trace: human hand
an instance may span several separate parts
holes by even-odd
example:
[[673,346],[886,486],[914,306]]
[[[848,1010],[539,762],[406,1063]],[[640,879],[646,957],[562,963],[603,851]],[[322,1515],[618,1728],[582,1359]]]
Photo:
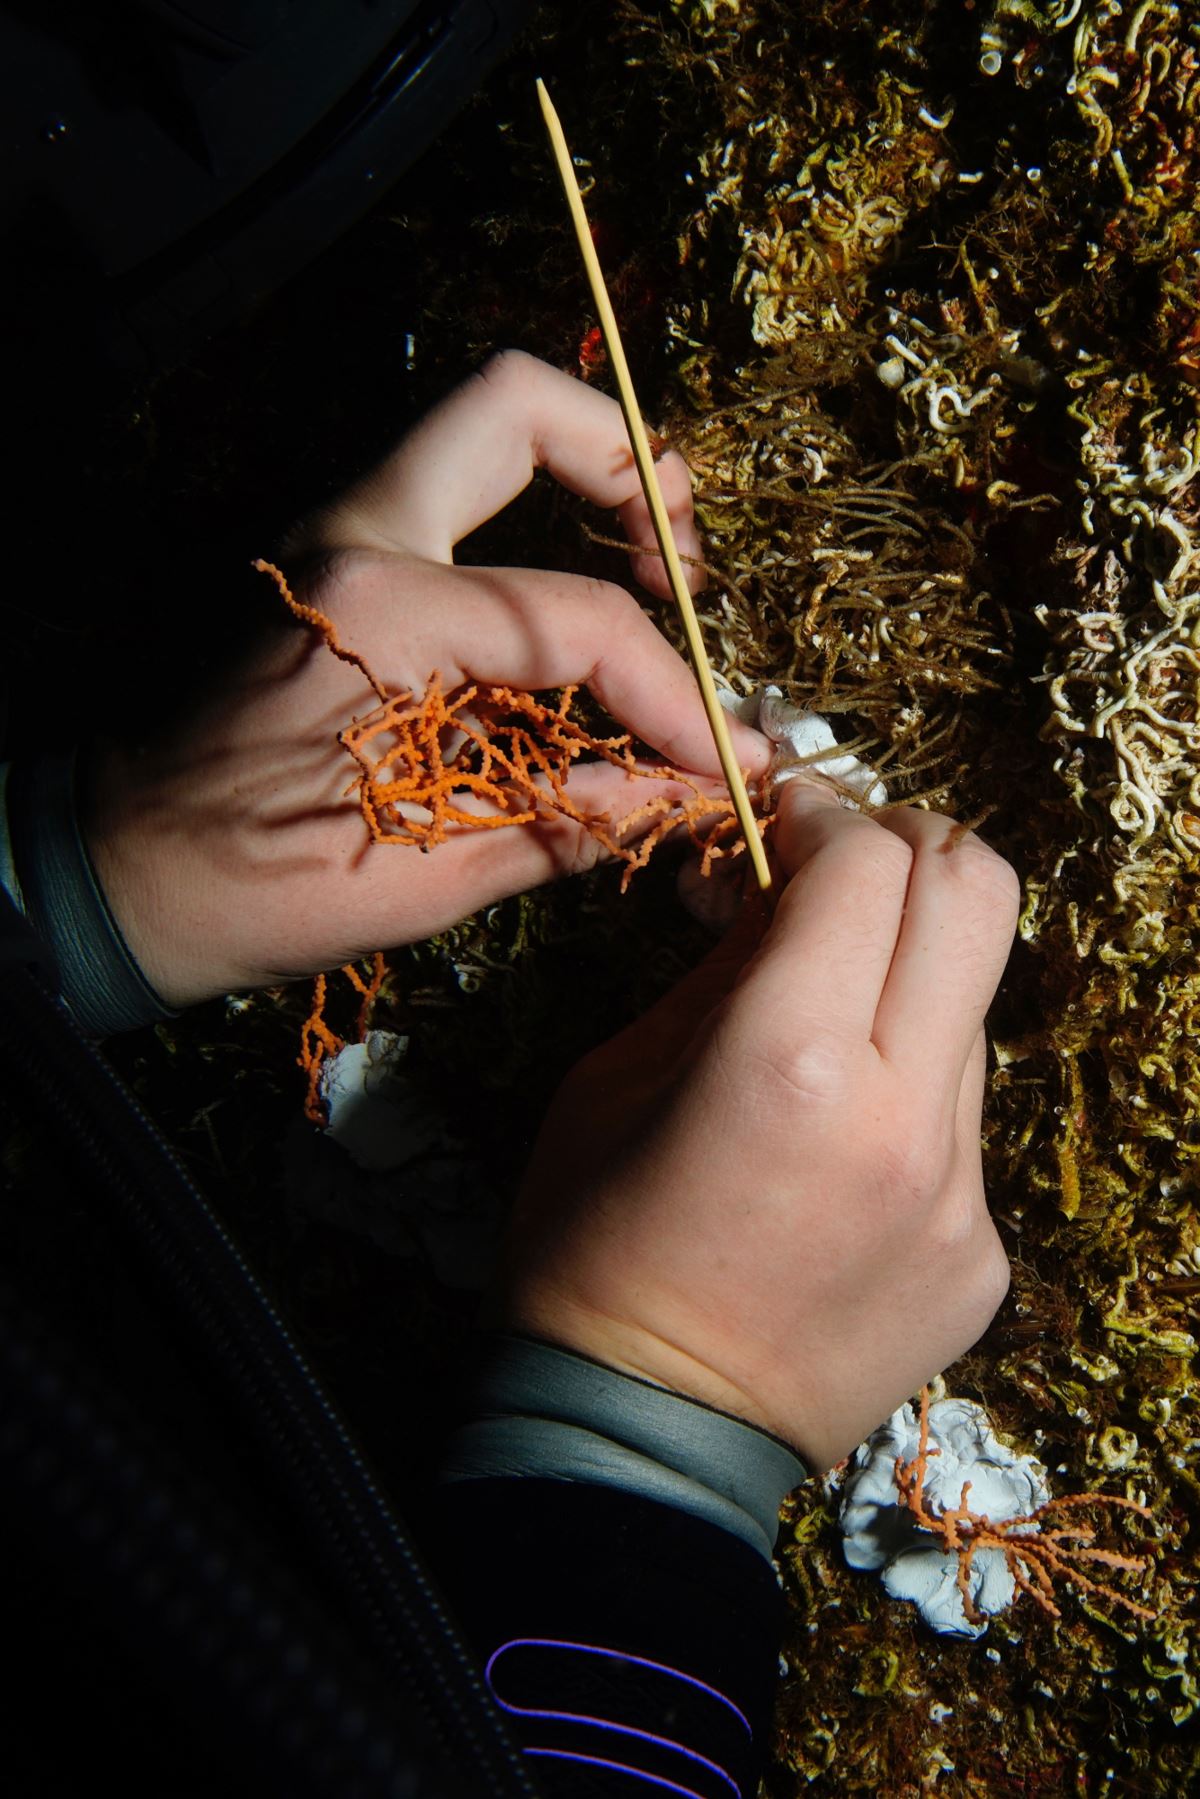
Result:
[[[281,611],[278,639],[165,745],[141,754],[110,749],[96,772],[85,831],[103,888],[132,952],[161,998],[173,1005],[339,966],[379,947],[423,939],[490,902],[592,864],[601,852],[583,828],[565,819],[456,835],[427,854],[370,845],[356,800],[345,793],[354,768],[336,742],[338,731],[377,703],[367,680]],[[388,690],[421,693],[436,670],[446,691],[473,680],[532,691],[583,682],[615,718],[676,766],[718,780],[719,765],[693,675],[628,593],[610,583],[546,571],[453,566],[454,545],[505,506],[544,467],[570,490],[617,512],[632,544],[651,549],[655,540],[617,403],[522,353],[498,356],[422,421],[384,463],[309,527],[303,548],[317,558],[297,597],[332,618],[342,643],[358,653]],[[690,791],[593,763],[573,770],[567,789],[577,806],[618,817],[657,794],[690,798]],[[687,468],[670,453],[657,466],[682,554],[698,555]],[[736,752],[753,773],[765,769],[770,748],[758,734],[737,726]],[[660,557],[634,555],[638,579],[660,597],[670,592]]]
[[972,834],[955,842],[951,820],[916,809],[894,809],[874,819],[844,809],[820,782],[795,779],[781,788],[775,849],[788,879],[772,916],[748,902],[728,939],[648,1015],[580,1063],[561,1088],[539,1139],[516,1214],[493,1307],[495,1322],[542,1337],[745,1418],[792,1443],[815,1470],[838,1462],[896,1406],[978,1339],[1008,1289],[1007,1262],[984,1202],[979,1134],[986,1054],[981,1026],[1014,936],[1019,888],[1011,868]]

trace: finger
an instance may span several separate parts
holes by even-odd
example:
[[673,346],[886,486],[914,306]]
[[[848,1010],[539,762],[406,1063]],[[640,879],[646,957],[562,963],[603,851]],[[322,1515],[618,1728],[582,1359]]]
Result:
[[680,1062],[702,1051],[704,1023],[735,988],[769,924],[769,913],[760,893],[749,894],[729,930],[702,961],[631,1025],[595,1053],[596,1063],[611,1069],[610,1083],[627,1082],[635,1094],[652,1096],[677,1076]]
[[[337,620],[344,641],[353,643],[388,690],[407,689],[436,670],[447,692],[470,680],[534,691],[584,683],[613,717],[673,764],[711,776],[720,775],[720,763],[692,671],[627,592],[611,584],[550,571],[456,569],[383,557],[356,570],[353,587],[338,597]],[[770,745],[759,733],[731,719],[731,733],[740,765],[760,775],[769,763]],[[406,608],[402,629],[397,626],[393,598],[398,581],[410,596],[415,581],[421,585],[421,605]]]
[[[428,936],[507,896],[529,891],[557,878],[587,871],[609,857],[610,850],[586,824],[549,811],[526,823],[495,828],[452,825],[448,836],[424,855],[402,853],[397,845],[379,848],[363,842],[360,819],[331,797],[346,823],[347,875],[354,891],[341,909],[354,918],[362,942],[342,960],[351,960],[368,944],[394,944]],[[692,786],[632,775],[598,762],[574,770],[568,783],[570,798],[580,811],[594,818],[607,814],[616,828],[635,805],[647,812],[640,826],[610,832],[622,845],[636,850],[639,837],[695,796]],[[481,795],[464,794],[455,799],[458,809],[485,818],[497,810]]]
[[876,1020],[874,1039],[883,1057],[897,1066],[921,1067],[932,1087],[955,1094],[1008,957],[1018,914],[1019,888],[1013,869],[971,833],[956,835],[960,828],[940,814],[900,807],[882,816],[880,826],[907,845],[913,858],[904,918]]
[[[527,865],[531,875],[544,880],[557,874],[574,872],[627,850],[637,856],[639,843],[649,832],[657,832],[657,841],[677,833],[682,843],[687,841],[682,809],[707,794],[724,797],[724,792],[715,781],[685,782],[658,778],[647,772],[636,774],[602,761],[574,766],[564,784],[566,800],[579,816],[558,806],[547,782],[539,777],[536,783],[546,805],[529,827],[535,837],[541,824],[551,825],[559,818],[566,828],[561,845],[555,843],[555,865],[545,868],[544,847],[530,849]],[[480,794],[463,793],[454,801],[458,810],[484,817],[511,814],[513,807],[504,808]],[[575,823],[591,841],[576,855],[569,848]]]
[[826,783],[796,778],[780,791],[775,850],[789,879],[780,893],[770,931],[744,985],[747,1002],[760,1008],[756,1031],[783,1050],[818,1029],[865,1045],[869,1041],[902,922],[911,855],[903,841],[866,816],[842,807]]
[[[657,474],[688,588],[694,595],[705,585],[705,570],[698,564],[703,551],[693,514],[691,478],[683,458],[673,451],[656,460]],[[631,565],[638,581],[650,591],[667,600],[674,597],[665,565],[657,548],[657,539],[647,501],[640,487],[635,496],[619,507],[618,516],[628,539],[641,553],[631,553]]]
[[[353,489],[339,509],[350,532],[346,545],[359,541],[449,562],[456,544],[501,510],[527,486],[538,468],[545,468],[568,489],[606,508],[628,508],[627,521],[639,544],[652,549],[655,539],[643,505],[639,512],[640,484],[622,415],[616,402],[576,379],[518,351],[500,354],[429,413],[382,465]],[[663,475],[673,525],[683,554],[697,555],[700,549],[691,520],[690,486],[682,460],[676,458]],[[639,576],[665,590],[662,563],[639,557]]]
[[986,1038],[982,1028],[978,1033],[968,1055],[957,1098],[955,1113],[956,1131],[963,1152],[976,1158],[982,1158],[982,1110],[986,1086],[987,1060]]
[[[547,815],[532,822],[493,829],[458,828],[423,856],[390,848],[385,852],[360,855],[354,867],[356,926],[365,942],[398,943],[429,936],[504,898],[533,890],[559,877],[587,872],[606,857],[602,843],[584,826],[564,816]],[[486,813],[486,805],[467,798],[461,810]],[[648,788],[670,794],[669,785],[645,783]],[[420,920],[418,929],[409,920]]]

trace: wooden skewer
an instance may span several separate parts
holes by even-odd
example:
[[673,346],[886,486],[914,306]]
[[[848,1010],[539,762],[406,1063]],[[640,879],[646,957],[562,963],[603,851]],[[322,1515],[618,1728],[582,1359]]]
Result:
[[537,80],[537,90],[613,371],[636,465],[670,583],[681,616],[689,650],[723,772],[761,890],[771,887],[770,871],[741,770],[734,753],[725,712],[718,699],[690,593],[686,581],[612,307],[602,273],[561,123],[542,80]]

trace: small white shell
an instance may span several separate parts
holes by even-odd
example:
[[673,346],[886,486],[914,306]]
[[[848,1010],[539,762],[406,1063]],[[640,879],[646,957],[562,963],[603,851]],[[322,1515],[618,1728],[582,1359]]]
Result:
[[289,1146],[287,1186],[298,1206],[310,1215],[368,1239],[387,1254],[425,1254],[438,1279],[447,1286],[478,1291],[484,1287],[494,1266],[505,1209],[484,1168],[467,1154],[444,1115],[405,1073],[406,1038],[383,1030],[367,1032],[364,1042],[349,1044],[323,1063],[320,1090],[328,1111],[327,1137],[340,1148],[314,1143],[308,1126],[297,1130]]
[[340,1144],[363,1170],[388,1171],[429,1150],[439,1135],[414,1107],[396,1103],[403,1095],[401,1066],[407,1047],[407,1039],[386,1031],[369,1031],[363,1042],[348,1044],[323,1064],[319,1089],[327,1111],[327,1135]]

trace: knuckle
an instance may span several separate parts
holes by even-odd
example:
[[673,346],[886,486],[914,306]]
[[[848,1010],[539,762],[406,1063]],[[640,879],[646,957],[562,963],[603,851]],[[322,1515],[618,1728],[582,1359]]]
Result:
[[833,1037],[814,1033],[802,1041],[774,1051],[768,1064],[768,1080],[773,1091],[771,1097],[793,1105],[800,1103],[834,1109],[844,1106],[852,1099],[852,1073],[843,1049]]
[[1010,1266],[995,1226],[984,1208],[981,1194],[956,1197],[955,1203],[939,1217],[936,1234],[939,1258],[959,1291],[966,1309],[982,1331],[990,1322],[1006,1296],[1010,1281]]
[[686,766],[688,758],[686,753],[691,746],[691,741],[686,731],[682,730],[663,734],[656,746],[656,758],[669,765]]
[[831,788],[817,780],[787,782],[781,807],[780,853],[789,872],[795,872],[815,855],[825,851],[844,863],[847,881],[866,890],[903,893],[909,883],[914,855],[908,844],[866,816],[839,805]]
[[1021,899],[1020,881],[1013,866],[978,838],[969,836],[951,851],[948,859],[950,875],[965,892],[974,908],[1011,927],[1015,922]]
[[343,628],[352,629],[357,621],[370,613],[373,594],[377,585],[374,579],[380,568],[381,558],[378,552],[353,548],[337,548],[326,552],[308,572],[296,594],[300,600],[339,622]]
[[999,1310],[1007,1296],[1011,1283],[1011,1266],[998,1234],[989,1220],[985,1253],[980,1256],[976,1276],[981,1307],[986,1313],[989,1322]]
[[869,872],[879,885],[901,890],[907,887],[912,872],[913,854],[911,847],[900,839],[869,820],[863,820],[870,830],[870,835],[862,834],[860,853],[864,863],[864,872]]
[[293,582],[293,596],[298,605],[312,607],[330,617],[343,614],[357,586],[359,555],[354,550],[325,548],[311,559]]
[[[912,1218],[914,1206],[927,1215],[945,1189],[952,1148],[932,1132],[913,1131],[891,1137],[879,1154],[886,1188],[907,1218]],[[941,1252],[955,1248],[963,1225],[950,1211],[927,1225],[932,1247]]]
[[975,1341],[988,1329],[1004,1301],[1010,1287],[1011,1273],[1009,1262],[994,1226],[985,1213],[982,1219],[960,1244],[954,1267],[953,1284],[959,1295],[965,1335]]
[[617,584],[595,577],[579,577],[584,583],[582,594],[593,614],[605,613],[607,628],[627,627],[635,622],[640,626],[645,620],[640,606],[630,593]]
[[315,593],[318,589],[322,601],[332,605],[342,602],[356,590],[370,562],[374,560],[370,553],[352,547],[340,547],[327,552],[311,572],[310,585]]
[[478,379],[488,386],[506,386],[512,383],[528,380],[532,369],[536,364],[536,360],[526,352],[511,347],[492,353],[479,370]]
[[590,873],[606,856],[606,852],[594,835],[583,826],[575,826],[572,832],[567,852],[563,858],[560,866],[569,878]]

